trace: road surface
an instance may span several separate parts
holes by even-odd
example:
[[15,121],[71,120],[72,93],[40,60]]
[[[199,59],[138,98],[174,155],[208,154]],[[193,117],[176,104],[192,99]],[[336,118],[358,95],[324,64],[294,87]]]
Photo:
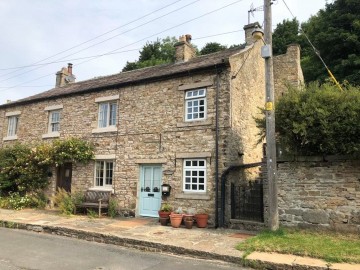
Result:
[[84,269],[103,270],[147,270],[160,269],[181,270],[185,269],[204,270],[212,270],[249,269],[234,265],[221,262],[192,259],[184,257],[167,255],[158,253],[145,252],[111,245],[97,243],[57,236],[19,230],[0,228],[0,270],[80,270]]

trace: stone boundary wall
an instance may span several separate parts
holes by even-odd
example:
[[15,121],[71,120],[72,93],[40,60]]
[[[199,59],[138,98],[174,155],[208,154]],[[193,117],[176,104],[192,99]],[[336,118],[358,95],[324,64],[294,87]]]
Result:
[[[338,231],[344,231],[360,233],[360,160],[309,157],[300,159],[294,161],[278,162],[278,195],[279,217],[281,225],[286,226],[295,226],[304,228],[327,229]],[[267,195],[264,191],[265,199]]]

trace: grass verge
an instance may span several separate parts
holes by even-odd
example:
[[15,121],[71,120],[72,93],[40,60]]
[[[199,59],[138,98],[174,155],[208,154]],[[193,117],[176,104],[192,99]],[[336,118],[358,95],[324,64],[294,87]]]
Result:
[[331,263],[337,262],[360,263],[360,236],[353,234],[343,234],[331,232],[321,232],[305,230],[287,229],[282,228],[276,231],[264,231],[256,236],[238,244],[237,249],[245,252],[245,256],[255,251],[264,252],[273,252],[303,256],[307,256],[324,260]]

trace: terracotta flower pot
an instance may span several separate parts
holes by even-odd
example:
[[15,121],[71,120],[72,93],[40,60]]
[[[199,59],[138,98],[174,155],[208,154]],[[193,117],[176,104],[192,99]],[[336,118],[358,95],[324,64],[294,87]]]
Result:
[[208,214],[196,214],[195,217],[198,228],[205,228],[207,226],[208,218],[209,217]]
[[179,228],[181,224],[183,216],[182,214],[171,213],[170,215],[170,219],[172,227],[177,228]]
[[172,212],[162,211],[159,210],[158,213],[160,218],[169,218],[169,217],[171,213]]
[[193,217],[187,217],[185,218],[184,219],[184,223],[186,228],[188,229],[192,229],[193,223],[194,222]]
[[160,224],[163,226],[167,226],[169,219],[169,217],[160,217]]

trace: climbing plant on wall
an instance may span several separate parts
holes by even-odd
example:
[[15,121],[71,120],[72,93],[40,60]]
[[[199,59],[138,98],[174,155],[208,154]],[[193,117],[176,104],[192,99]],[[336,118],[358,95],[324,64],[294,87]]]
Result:
[[71,138],[66,140],[56,140],[51,143],[45,143],[34,146],[33,147],[20,143],[0,149],[0,194],[6,195],[10,192],[19,192],[24,194],[45,188],[48,184],[48,173],[51,167],[60,165],[67,161],[85,163],[91,160],[94,155],[93,145],[83,140],[75,138]]

